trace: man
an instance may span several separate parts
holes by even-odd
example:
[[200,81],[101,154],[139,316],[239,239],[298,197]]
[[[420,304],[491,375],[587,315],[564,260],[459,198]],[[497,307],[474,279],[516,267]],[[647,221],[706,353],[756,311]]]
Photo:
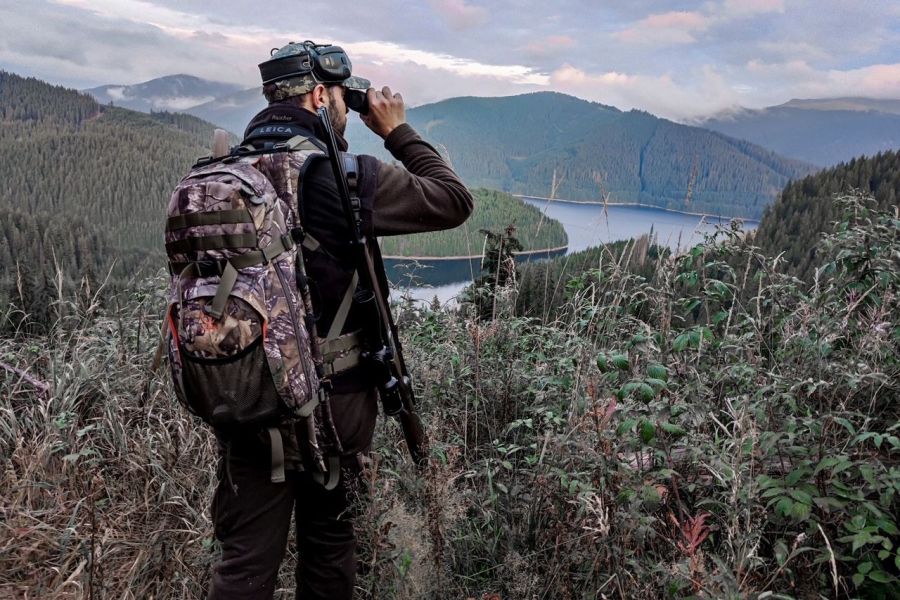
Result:
[[[377,414],[378,396],[363,363],[345,360],[359,351],[344,344],[330,368],[332,391],[330,401],[334,424],[343,449],[339,481],[334,489],[326,489],[302,463],[297,432],[287,425],[282,427],[288,473],[286,483],[271,482],[268,437],[254,434],[223,440],[218,483],[212,510],[217,537],[222,545],[222,558],[213,566],[210,599],[271,598],[286,545],[292,512],[296,521],[299,559],[297,598],[342,600],[352,598],[356,571],[355,538],[350,510],[363,462],[371,446]],[[386,87],[376,92],[366,80],[350,76],[350,61],[339,47],[289,43],[260,66],[268,107],[255,116],[246,129],[245,142],[261,148],[302,131],[324,140],[324,132],[315,111],[326,106],[341,150],[348,149],[344,136],[348,112],[344,94],[366,93],[369,112],[361,118],[405,168],[388,164],[369,156],[358,156],[357,193],[361,202],[362,225],[368,237],[426,232],[458,226],[471,214],[472,196],[441,156],[406,123],[403,98]],[[328,160],[310,160],[301,167],[299,187],[299,221],[314,244],[305,244],[304,259],[312,287],[319,336],[332,329],[340,329],[341,340],[351,340],[365,330],[367,313],[353,302],[345,317],[338,308],[353,280],[356,263],[349,243],[353,238]],[[338,75],[326,68],[336,60],[347,65]]]

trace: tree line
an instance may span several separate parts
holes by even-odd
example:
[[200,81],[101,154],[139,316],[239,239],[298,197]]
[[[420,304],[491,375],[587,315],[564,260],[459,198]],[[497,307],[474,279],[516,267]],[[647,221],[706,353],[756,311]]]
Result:
[[31,324],[46,323],[52,315],[52,303],[59,293],[70,294],[86,280],[94,290],[101,281],[113,289],[124,287],[147,265],[154,271],[165,265],[162,247],[163,218],[171,189],[197,157],[208,152],[207,147],[214,127],[191,116],[164,113],[144,114],[101,105],[79,92],[6,73],[0,73],[0,276],[0,316],[16,314],[5,326],[20,327],[27,312]]
[[835,194],[858,190],[871,195],[881,210],[900,206],[900,152],[892,151],[858,158],[791,183],[784,188],[778,200],[767,209],[752,239],[765,252],[773,256],[781,253],[790,268],[789,272],[809,283],[814,279],[816,268],[821,265],[820,252],[817,245],[823,233],[830,230],[831,224],[843,218],[833,199]]

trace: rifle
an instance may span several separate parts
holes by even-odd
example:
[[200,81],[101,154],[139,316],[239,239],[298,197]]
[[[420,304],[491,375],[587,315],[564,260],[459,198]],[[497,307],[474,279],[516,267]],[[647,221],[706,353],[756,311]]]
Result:
[[388,304],[387,296],[379,278],[374,256],[380,257],[376,246],[370,254],[369,247],[370,241],[366,238],[361,222],[359,197],[351,196],[342,156],[339,152],[327,108],[323,106],[318,109],[318,116],[326,134],[324,140],[349,228],[355,238],[353,242],[363,303],[375,306],[369,318],[371,326],[367,342],[369,348],[361,355],[372,367],[385,415],[398,419],[411,456],[418,468],[427,465],[428,453],[428,440],[422,422],[415,410],[415,400],[410,378],[403,357],[396,326]]

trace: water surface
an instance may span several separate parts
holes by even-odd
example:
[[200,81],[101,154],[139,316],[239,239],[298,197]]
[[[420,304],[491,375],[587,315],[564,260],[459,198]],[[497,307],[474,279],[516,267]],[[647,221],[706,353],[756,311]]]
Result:
[[[703,240],[705,234],[712,233],[718,225],[727,225],[731,219],[704,215],[695,215],[645,206],[584,204],[524,197],[524,201],[536,207],[549,217],[560,221],[569,237],[568,250],[550,255],[568,254],[606,243],[635,238],[652,232],[658,243],[677,251],[689,248]],[[431,301],[436,295],[442,304],[452,300],[480,271],[480,259],[443,261],[420,261],[416,264],[406,260],[389,259],[385,261],[391,282],[416,299]],[[758,222],[745,219],[742,226],[747,230],[756,229]]]

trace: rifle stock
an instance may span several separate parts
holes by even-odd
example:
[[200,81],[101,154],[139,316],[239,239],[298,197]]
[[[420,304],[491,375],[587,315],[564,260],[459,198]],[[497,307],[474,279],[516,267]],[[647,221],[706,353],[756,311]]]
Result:
[[380,361],[386,369],[378,386],[385,414],[398,419],[410,454],[417,467],[426,466],[428,458],[428,440],[424,427],[415,409],[415,398],[409,375],[403,357],[396,326],[388,305],[386,279],[382,288],[378,269],[380,265],[383,278],[383,266],[377,245],[370,244],[362,230],[360,212],[359,199],[351,197],[343,161],[340,156],[327,108],[323,106],[318,111],[318,116],[326,134],[325,139],[328,155],[348,224],[355,237],[354,244],[357,257],[357,269],[361,288],[372,293],[378,313],[372,317],[378,321],[377,339],[368,355],[375,361]]

